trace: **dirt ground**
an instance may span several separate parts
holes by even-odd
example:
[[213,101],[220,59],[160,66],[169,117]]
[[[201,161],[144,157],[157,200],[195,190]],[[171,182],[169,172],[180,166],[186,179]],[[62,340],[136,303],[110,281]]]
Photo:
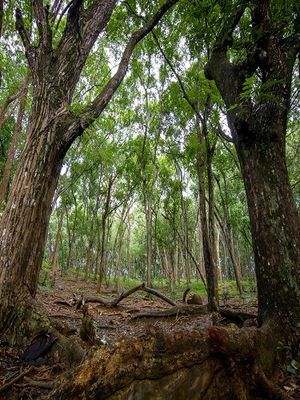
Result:
[[[150,331],[157,328],[168,332],[172,331],[193,330],[212,326],[216,324],[223,325],[233,322],[216,314],[194,315],[177,315],[170,317],[136,318],[137,314],[168,310],[171,306],[164,301],[141,290],[122,300],[115,308],[96,303],[87,303],[89,317],[91,317],[95,335],[92,343],[88,340],[84,342],[79,338],[83,316],[82,309],[76,309],[74,300],[82,297],[96,296],[96,284],[92,282],[87,282],[71,279],[67,281],[58,280],[54,289],[39,288],[37,298],[44,306],[49,317],[56,319],[63,328],[65,335],[73,338],[85,347],[86,352],[93,352],[96,346],[104,346],[111,347],[122,338],[137,336],[141,338]],[[56,380],[66,370],[66,365],[51,355],[51,364],[46,356],[31,365],[25,364],[20,359],[20,355],[0,341],[0,399],[39,399],[46,398]],[[300,377],[296,364],[290,366],[286,371],[282,371],[282,375],[279,385],[294,399],[300,399]],[[255,314],[257,310],[255,302],[241,303],[238,298],[229,298],[221,301],[221,305],[236,311]],[[119,297],[115,290],[108,288],[102,291],[101,297],[109,301]],[[183,304],[181,301],[177,301],[178,305]]]

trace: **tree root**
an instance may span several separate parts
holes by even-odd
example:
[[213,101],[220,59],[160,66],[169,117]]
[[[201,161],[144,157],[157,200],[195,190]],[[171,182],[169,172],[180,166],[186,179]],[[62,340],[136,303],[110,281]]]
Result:
[[113,349],[103,348],[96,351],[92,358],[88,359],[80,366],[63,377],[49,398],[71,399],[78,399],[84,395],[86,399],[113,399],[142,398],[146,400],[162,400],[167,398],[213,400],[252,400],[258,398],[286,400],[290,398],[267,377],[273,376],[276,352],[276,344],[272,330],[269,326],[261,328],[239,328],[233,325],[228,327],[215,327],[194,331],[166,332],[156,327],[152,327],[143,337],[133,337],[120,340]]
[[254,372],[255,381],[260,390],[264,396],[265,400],[292,400],[292,398],[281,389],[269,380],[266,376],[262,369],[256,366],[253,368]]

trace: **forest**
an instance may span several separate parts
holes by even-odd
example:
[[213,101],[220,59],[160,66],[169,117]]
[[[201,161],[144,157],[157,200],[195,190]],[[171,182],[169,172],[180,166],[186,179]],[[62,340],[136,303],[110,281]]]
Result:
[[9,399],[262,400],[300,399],[300,109],[300,3],[293,0],[0,0],[0,399]]

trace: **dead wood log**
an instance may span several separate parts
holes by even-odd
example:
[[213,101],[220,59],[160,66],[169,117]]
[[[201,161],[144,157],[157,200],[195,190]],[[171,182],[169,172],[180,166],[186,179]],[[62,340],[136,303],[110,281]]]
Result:
[[[84,397],[88,399],[96,398],[100,400],[109,399],[116,399],[141,398],[145,400],[161,400],[169,398],[209,400],[213,399],[224,400],[241,399],[272,398],[272,393],[278,395],[277,387],[265,376],[273,376],[270,364],[275,365],[276,344],[273,340],[274,336],[272,330],[251,328],[240,328],[233,326],[226,328],[213,327],[208,329],[173,331],[166,331],[153,326],[141,337],[127,337],[118,341],[113,349],[103,348],[99,349],[88,359],[75,370],[67,372],[57,384],[56,389],[49,395],[51,399],[80,399]],[[256,364],[263,373],[255,373]],[[289,397],[273,397],[282,400],[287,400]],[[260,397],[262,392],[267,393],[264,397]]]
[[176,306],[166,310],[155,311],[149,312],[138,313],[131,317],[134,319],[145,318],[159,318],[163,317],[184,316],[203,315],[208,313],[208,309],[206,305],[202,306],[192,305],[185,305],[183,306]]
[[69,302],[65,300],[58,300],[54,301],[54,304],[60,305],[64,305],[69,307],[71,308],[75,305],[73,304],[72,304]]
[[235,311],[229,308],[220,307],[219,312],[221,316],[229,319],[235,322],[239,322],[243,323],[245,321],[249,319],[255,319],[257,318],[257,314],[244,312],[240,311]]

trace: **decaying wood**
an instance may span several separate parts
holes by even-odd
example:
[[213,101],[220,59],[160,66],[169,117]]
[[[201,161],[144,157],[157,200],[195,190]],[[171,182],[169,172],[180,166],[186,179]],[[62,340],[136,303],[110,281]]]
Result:
[[221,316],[229,319],[236,322],[243,322],[249,319],[255,319],[257,318],[257,314],[244,312],[237,311],[233,311],[233,310],[228,308],[220,307],[219,312]]
[[181,316],[185,316],[202,315],[208,313],[208,309],[206,305],[202,306],[192,305],[186,305],[182,306],[176,306],[166,310],[148,312],[135,314],[132,318],[134,319],[143,318],[155,318],[166,317]]
[[[117,298],[111,301],[102,298],[97,296],[90,296],[84,297],[84,302],[87,303],[99,303],[105,305],[103,306],[111,307],[115,307],[124,299],[139,290],[149,293],[163,300],[169,304],[173,306],[176,306],[176,302],[172,300],[163,294],[154,289],[146,287],[144,282],[124,292]],[[76,304],[76,308],[79,309],[81,306],[83,302],[83,298],[82,298],[78,300]]]
[[64,305],[69,307],[72,308],[73,306],[70,302],[63,300],[58,300],[54,301],[54,304],[60,305]]
[[34,367],[32,366],[27,369],[21,372],[16,376],[13,378],[8,382],[2,386],[0,388],[0,393],[6,390],[11,387],[11,386],[22,378],[26,375],[31,372]]
[[81,316],[75,315],[70,315],[72,314],[66,315],[68,314],[55,313],[57,314],[48,314],[49,318],[64,318],[69,319],[67,318],[72,319],[81,319]]
[[[171,331],[167,332],[154,326],[141,337],[127,337],[118,341],[112,349],[104,347],[100,348],[88,359],[75,370],[67,372],[51,394],[50,398],[68,399],[97,398],[101,399],[120,400],[131,398],[141,398],[145,400],[163,400],[167,398],[213,400],[211,399],[225,400],[240,399],[247,400],[256,398],[288,400],[288,397],[278,397],[278,393],[283,394],[269,379],[273,376],[274,350],[276,343],[273,339],[273,331],[266,328],[239,328],[233,325],[225,328],[217,327],[205,328],[191,331],[183,330],[175,332]],[[262,364],[257,365],[260,359]]]

